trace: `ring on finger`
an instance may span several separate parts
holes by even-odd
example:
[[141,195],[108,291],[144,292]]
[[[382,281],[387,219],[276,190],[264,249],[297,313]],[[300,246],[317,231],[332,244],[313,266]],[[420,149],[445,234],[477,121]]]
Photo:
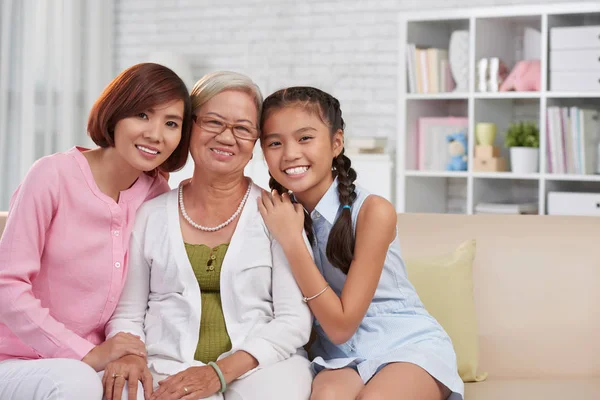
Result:
[[187,387],[183,387],[183,389],[186,394],[190,392],[189,391]]
[[116,373],[113,373],[112,376],[114,378],[121,377],[121,375]]

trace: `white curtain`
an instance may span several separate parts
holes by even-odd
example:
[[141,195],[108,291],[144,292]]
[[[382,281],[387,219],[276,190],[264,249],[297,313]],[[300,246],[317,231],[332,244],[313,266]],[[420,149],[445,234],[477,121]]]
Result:
[[8,203],[11,195],[30,167],[40,157],[59,151],[64,151],[75,145],[88,146],[92,144],[86,133],[87,115],[95,99],[113,76],[113,60],[114,0],[0,0],[0,211],[8,209]]

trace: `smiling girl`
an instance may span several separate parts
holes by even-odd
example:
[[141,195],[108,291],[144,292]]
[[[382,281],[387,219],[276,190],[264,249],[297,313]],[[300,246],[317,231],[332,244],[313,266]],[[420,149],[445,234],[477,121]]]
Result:
[[[315,317],[316,340],[311,348],[313,372],[318,373],[313,383],[311,399],[347,399],[364,398],[418,400],[462,399],[463,385],[457,371],[456,358],[451,341],[445,331],[425,309],[407,276],[396,232],[396,213],[392,204],[354,184],[356,177],[349,158],[344,155],[344,123],[338,100],[323,91],[309,87],[293,87],[273,93],[263,103],[261,143],[271,176],[272,195],[265,193],[258,200],[261,213],[270,231],[282,246],[304,297]],[[302,239],[303,226],[312,244],[314,262]]]
[[92,150],[77,147],[39,159],[32,167],[12,198],[5,230],[0,241],[0,399],[102,399],[102,384],[96,372],[103,370],[107,363],[127,354],[145,357],[145,345],[135,336],[123,332],[105,340],[105,326],[118,302],[127,272],[129,240],[136,211],[143,202],[170,189],[158,170],[169,172],[181,168],[187,159],[191,125],[191,109],[190,98],[184,83],[172,70],[157,64],[146,63],[136,65],[124,71],[109,84],[93,106],[88,121],[88,133],[99,147]]

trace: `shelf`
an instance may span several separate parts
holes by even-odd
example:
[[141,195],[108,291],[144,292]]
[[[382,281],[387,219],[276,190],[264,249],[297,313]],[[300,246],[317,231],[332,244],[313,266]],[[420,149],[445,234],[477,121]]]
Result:
[[600,182],[600,175],[593,175],[571,174],[547,174],[543,177],[549,181],[570,181],[591,182]]
[[465,178],[468,176],[468,172],[464,171],[428,171],[410,170],[405,171],[405,176],[414,177],[429,177],[452,178]]
[[576,99],[583,98],[599,98],[600,100],[600,93],[596,92],[587,92],[589,93],[583,92],[547,92],[546,95],[547,98],[566,98],[570,99],[572,98]]
[[[453,31],[462,30],[469,32],[468,54],[458,54],[459,67],[468,68],[468,85],[461,88],[459,93],[408,93],[409,81],[406,61],[399,64],[398,104],[399,108],[396,148],[396,206],[399,212],[473,213],[478,202],[537,202],[540,215],[547,211],[547,194],[553,191],[600,192],[600,175],[552,174],[544,171],[552,145],[547,135],[549,108],[556,107],[600,108],[600,89],[588,87],[594,92],[585,92],[586,87],[581,87],[579,91],[551,91],[550,82],[551,29],[556,27],[600,25],[600,2],[575,4],[566,1],[562,4],[498,6],[484,8],[456,7],[440,16],[439,10],[401,14],[399,36],[401,60],[406,58],[408,43],[421,48],[449,49]],[[507,128],[515,121],[535,121],[540,129],[539,173],[521,174],[506,172],[475,172],[473,160],[476,140],[475,129],[478,123],[487,122],[496,124],[496,134],[493,145],[500,147],[499,155],[511,166],[511,151],[504,146]],[[520,60],[540,59],[540,91],[478,92],[478,60],[498,56],[511,71]],[[469,171],[443,171],[446,162],[435,164],[436,171],[417,170],[422,156],[429,161],[447,159],[449,154],[442,140],[446,131],[428,132],[432,139],[420,135],[418,122],[421,117],[442,117],[446,116],[460,117],[468,119],[468,144]],[[596,138],[592,155],[599,157]],[[467,42],[458,41],[464,50]],[[416,71],[418,66],[411,64],[412,71]],[[468,65],[462,62],[468,57]]]
[[392,155],[388,153],[383,153],[371,154],[367,153],[357,154],[348,151],[344,154],[352,159],[352,161],[361,162],[392,162]]
[[510,172],[473,172],[472,174],[474,178],[491,179],[504,179],[525,180],[537,180],[540,178],[540,174],[518,174]]
[[492,93],[478,92],[474,94],[474,99],[539,99],[541,96],[541,92],[512,92],[493,92]]
[[444,93],[412,93],[406,94],[407,100],[464,100],[468,99],[469,95],[468,93],[462,93],[446,92]]
[[406,93],[405,95],[407,100],[465,100],[472,96],[474,99],[539,99],[543,97],[554,99],[559,99],[563,98],[568,99],[591,98],[592,99],[596,98],[600,99],[600,93],[594,92],[532,92],[518,92],[510,91],[508,92],[493,92],[489,93],[485,92],[472,92],[458,93],[451,92],[445,93],[425,93],[421,94],[413,93]]
[[[408,177],[429,177],[452,178],[465,178],[472,176],[475,178],[485,179],[530,180],[539,180],[541,175],[537,173],[535,174],[518,174],[510,172],[478,172],[456,171],[428,171],[408,170],[403,174]],[[600,181],[600,175],[591,175],[587,176],[573,175],[557,175],[556,178],[548,178],[552,175],[546,175],[546,179],[561,180]]]

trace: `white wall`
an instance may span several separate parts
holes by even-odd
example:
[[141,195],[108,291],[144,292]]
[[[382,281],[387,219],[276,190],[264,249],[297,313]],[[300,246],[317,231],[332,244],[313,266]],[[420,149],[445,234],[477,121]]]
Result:
[[[118,70],[144,60],[151,51],[166,50],[183,54],[192,64],[192,71],[195,80],[208,71],[226,69],[246,73],[256,81],[266,95],[284,86],[299,84],[314,85],[332,93],[341,101],[349,135],[374,135],[394,138],[396,125],[396,91],[398,55],[397,18],[400,11],[440,8],[448,8],[516,4],[524,2],[516,0],[226,0],[116,0],[116,34],[115,63]],[[534,3],[566,2],[564,0],[545,0]]]

